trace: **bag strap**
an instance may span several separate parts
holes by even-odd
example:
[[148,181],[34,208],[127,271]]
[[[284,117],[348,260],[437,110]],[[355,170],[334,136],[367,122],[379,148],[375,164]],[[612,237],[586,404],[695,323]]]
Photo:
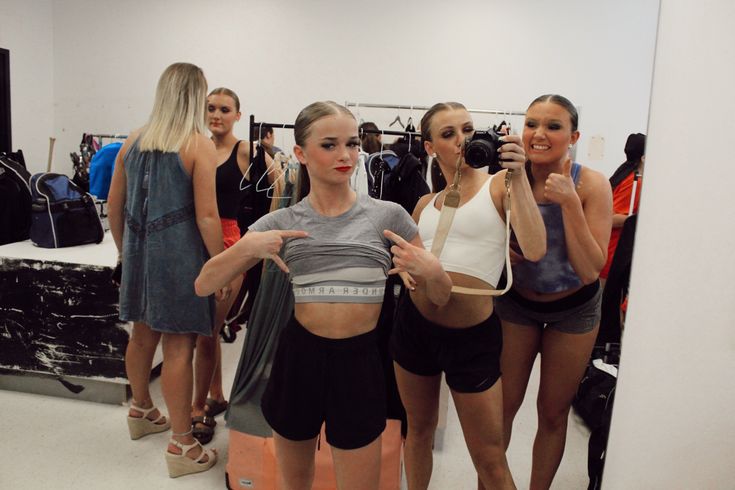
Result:
[[[453,181],[446,191],[437,227],[432,245],[431,253],[439,259],[443,249],[457,209],[460,201],[460,184],[462,155],[458,159]],[[513,280],[510,258],[510,210],[511,206],[510,191],[510,186],[513,169],[508,169],[505,176],[505,184],[506,192],[504,199],[506,232],[505,249],[505,254],[507,274],[507,282],[504,290],[471,288],[460,286],[452,286],[451,291],[460,294],[488,296],[499,296],[504,294],[511,288]]]

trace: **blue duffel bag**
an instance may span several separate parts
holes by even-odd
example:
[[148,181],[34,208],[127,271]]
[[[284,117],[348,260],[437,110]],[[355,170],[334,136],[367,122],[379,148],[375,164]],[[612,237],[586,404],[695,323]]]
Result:
[[93,198],[90,194],[83,191],[65,175],[52,173],[36,173],[31,178],[31,189],[32,197],[30,239],[35,245],[46,248],[58,248],[90,243],[100,243],[104,237],[104,230]]

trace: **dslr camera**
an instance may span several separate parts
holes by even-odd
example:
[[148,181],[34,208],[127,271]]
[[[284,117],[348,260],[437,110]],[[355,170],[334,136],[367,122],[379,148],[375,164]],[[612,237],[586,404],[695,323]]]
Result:
[[493,174],[503,169],[499,161],[498,152],[498,148],[505,143],[499,139],[504,135],[495,131],[494,129],[489,129],[485,131],[478,130],[474,132],[473,137],[465,139],[464,146],[464,155],[466,163],[471,167],[476,168],[489,167],[489,173]]

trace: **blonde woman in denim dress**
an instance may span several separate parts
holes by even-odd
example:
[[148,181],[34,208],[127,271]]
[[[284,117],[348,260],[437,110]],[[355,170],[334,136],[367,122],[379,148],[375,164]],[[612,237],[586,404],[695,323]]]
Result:
[[[194,280],[206,259],[223,251],[222,234],[215,197],[216,154],[213,143],[204,135],[207,82],[200,68],[187,63],[175,63],[166,69],[159,80],[153,109],[147,125],[132,133],[118,154],[109,196],[109,222],[122,264],[120,295],[120,319],[135,322],[126,353],[126,369],[133,396],[128,418],[131,439],[173,429],[165,454],[170,478],[207,470],[216,463],[216,452],[202,448],[191,434],[192,372],[193,349],[196,335],[212,335],[214,297],[197,297],[194,291]],[[171,418],[170,423],[152,404],[149,388],[149,376],[154,352],[161,338],[163,347],[162,391]],[[225,287],[218,295],[228,295]]]

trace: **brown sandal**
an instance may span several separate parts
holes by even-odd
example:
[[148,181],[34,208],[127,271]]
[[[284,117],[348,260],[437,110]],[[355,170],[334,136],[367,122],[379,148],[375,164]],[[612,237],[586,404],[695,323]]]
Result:
[[207,398],[205,402],[205,411],[208,416],[214,417],[222,413],[226,410],[228,406],[228,402],[225,400],[221,402],[215,399],[211,398]]
[[210,442],[214,435],[214,427],[216,426],[216,422],[212,416],[196,416],[192,418],[192,436],[202,444],[206,444]]

